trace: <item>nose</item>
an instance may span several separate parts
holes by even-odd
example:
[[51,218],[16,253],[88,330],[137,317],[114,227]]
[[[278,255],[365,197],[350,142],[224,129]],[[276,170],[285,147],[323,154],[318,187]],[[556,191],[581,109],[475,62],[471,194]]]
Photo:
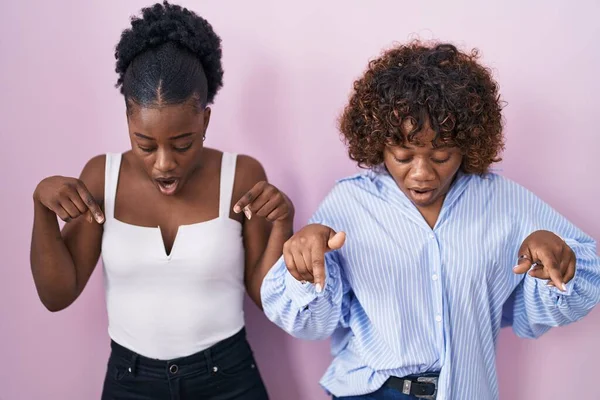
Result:
[[176,162],[172,152],[163,149],[159,149],[156,156],[154,168],[162,173],[168,173],[176,168]]
[[417,182],[426,182],[430,181],[435,180],[435,172],[429,160],[422,158],[418,158],[414,160],[413,165],[411,169],[411,179]]

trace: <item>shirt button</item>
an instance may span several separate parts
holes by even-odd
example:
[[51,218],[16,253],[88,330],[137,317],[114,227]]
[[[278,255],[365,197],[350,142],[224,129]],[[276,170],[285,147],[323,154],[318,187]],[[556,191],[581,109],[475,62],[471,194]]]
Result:
[[433,234],[431,234],[430,237],[430,239],[433,239],[431,240],[435,239],[435,235]]
[[442,317],[439,315],[438,314],[435,318],[436,322],[438,322],[438,323],[442,321]]
[[432,276],[432,280],[435,281],[439,280],[438,279],[438,275],[437,274],[433,274]]

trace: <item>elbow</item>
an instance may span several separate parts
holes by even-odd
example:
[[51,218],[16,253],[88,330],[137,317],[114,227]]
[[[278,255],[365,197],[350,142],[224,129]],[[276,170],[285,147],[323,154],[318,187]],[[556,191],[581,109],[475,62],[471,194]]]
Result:
[[552,326],[545,324],[530,324],[526,321],[523,321],[514,325],[513,326],[513,331],[517,337],[524,339],[537,339],[543,335],[550,330]]
[[256,305],[261,312],[264,312],[263,308],[261,292],[261,286],[253,285],[251,280],[246,279],[244,283],[247,295],[252,302]]
[[250,294],[249,293],[249,297],[252,301],[257,307],[260,311],[264,313],[263,305],[260,296],[254,296]]
[[74,296],[65,296],[49,295],[45,295],[40,293],[39,296],[41,302],[46,309],[51,312],[58,312],[63,310],[70,306],[74,302],[75,298]]
[[65,282],[57,280],[52,281],[47,280],[34,280],[37,293],[41,302],[46,309],[51,312],[58,312],[70,306],[78,297],[82,290],[83,289],[78,288],[75,282]]
[[61,311],[67,308],[71,303],[70,303],[40,299],[45,308],[49,311],[53,313]]
[[68,307],[67,305],[59,305],[55,304],[43,303],[47,310],[53,313],[61,311]]
[[524,330],[514,329],[513,327],[513,331],[516,336],[522,339],[536,339],[543,335],[544,331],[535,333],[531,330]]

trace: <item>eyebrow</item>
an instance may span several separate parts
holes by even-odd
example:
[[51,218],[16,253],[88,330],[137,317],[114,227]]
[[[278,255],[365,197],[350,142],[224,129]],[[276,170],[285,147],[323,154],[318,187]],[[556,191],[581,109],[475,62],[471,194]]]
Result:
[[[448,149],[453,146],[451,146],[443,143],[439,145],[434,147],[433,146],[433,150],[439,150]],[[414,142],[413,147],[423,147],[427,146],[425,144],[415,143]],[[404,149],[410,150],[413,148],[406,146],[406,144],[401,144],[400,147]]]
[[[185,133],[175,136],[168,138],[171,140],[175,140],[185,138],[194,135],[194,132],[187,132],[189,133]],[[134,135],[140,138],[147,140],[155,141],[155,139],[151,137],[147,136],[137,132],[134,132]]]

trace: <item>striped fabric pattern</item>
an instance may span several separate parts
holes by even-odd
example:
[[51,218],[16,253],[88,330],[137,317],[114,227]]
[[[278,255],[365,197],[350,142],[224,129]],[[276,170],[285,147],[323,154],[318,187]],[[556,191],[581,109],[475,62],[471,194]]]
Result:
[[[391,376],[399,376],[440,371],[438,400],[498,399],[495,346],[501,326],[511,326],[517,335],[529,338],[538,337],[552,327],[568,324],[585,316],[600,300],[600,262],[594,241],[548,205],[519,185],[496,174],[482,176],[459,174],[446,198],[436,225],[431,229],[413,204],[400,190],[390,175],[385,172],[367,171],[338,181],[310,221],[347,232],[347,240],[343,248],[326,254],[327,277],[324,291],[317,293],[313,285],[299,283],[287,271],[283,258],[270,270],[263,283],[262,298],[265,313],[270,320],[295,337],[311,340],[331,338],[333,361],[320,382],[326,391],[337,396],[359,395],[374,392]],[[564,294],[529,276],[515,275],[511,270],[516,264],[521,243],[530,233],[542,229],[554,232],[565,240],[577,255],[577,272]]]

